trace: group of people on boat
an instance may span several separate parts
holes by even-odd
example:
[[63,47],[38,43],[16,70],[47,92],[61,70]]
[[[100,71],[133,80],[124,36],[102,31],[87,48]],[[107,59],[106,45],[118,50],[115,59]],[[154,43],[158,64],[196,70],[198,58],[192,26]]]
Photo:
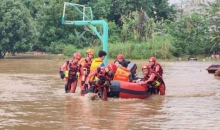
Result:
[[[88,49],[86,52],[86,57],[82,58],[81,54],[77,52],[73,54],[72,59],[67,61],[61,66],[59,71],[61,79],[65,79],[65,92],[75,93],[77,85],[80,86],[82,96],[89,92],[98,93],[102,100],[107,100],[107,94],[110,90],[110,86],[116,72],[120,68],[125,69],[123,70],[128,70],[129,65],[131,62],[126,60],[122,54],[119,54],[114,62],[107,65],[105,65],[103,61],[107,53],[102,50],[98,52],[98,58],[94,58],[94,50]],[[131,82],[143,85],[149,88],[151,94],[156,94],[165,95],[165,85],[162,78],[163,70],[160,64],[156,62],[156,58],[152,56],[149,60],[149,64],[144,65],[142,68],[143,78],[139,79],[136,75],[136,71],[137,67],[133,67],[129,69],[130,73],[128,82]]]

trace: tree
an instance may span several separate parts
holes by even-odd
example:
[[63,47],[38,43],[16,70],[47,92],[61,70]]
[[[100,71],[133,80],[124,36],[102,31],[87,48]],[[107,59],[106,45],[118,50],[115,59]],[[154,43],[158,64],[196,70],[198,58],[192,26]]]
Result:
[[[39,6],[39,9],[36,15],[37,27],[37,29],[40,34],[38,41],[38,43],[34,45],[34,50],[37,50],[51,52],[55,52],[54,48],[55,50],[59,46],[63,47],[65,44],[69,44],[74,43],[76,38],[73,34],[76,27],[74,26],[69,26],[63,25],[61,24],[61,20],[63,9],[63,5],[65,0],[49,0],[45,2],[41,2]],[[71,17],[67,16],[67,20],[73,20],[76,13],[73,13],[73,11],[74,10],[68,11],[73,14]],[[60,51],[55,53],[62,53],[63,48],[59,48]],[[67,11],[69,9],[68,7]]]
[[206,9],[208,13],[205,14],[207,18],[207,20],[209,24],[210,30],[209,28],[210,32],[209,38],[210,36],[211,38],[210,42],[214,43],[214,44],[211,49],[212,52],[213,50],[213,54],[218,54],[219,49],[220,37],[220,1],[218,0],[216,2],[212,2],[208,3],[208,6],[207,4]]
[[168,0],[153,0],[149,7],[147,8],[150,8],[148,13],[149,17],[153,18],[158,21],[159,19],[159,21],[165,19],[171,19],[171,20],[173,19],[173,15],[177,13],[176,12],[173,5],[171,6],[169,5]]
[[146,37],[148,22],[147,23],[148,18],[145,11],[141,9],[139,11],[135,11],[126,16],[123,16],[123,20],[122,35],[122,42],[126,42],[128,40],[132,40],[141,42],[143,38],[146,42]]
[[106,18],[107,16],[110,12],[111,2],[110,4],[111,0],[90,0],[87,4],[86,6],[92,7],[93,14],[94,16],[94,20],[99,20],[101,18]]
[[27,7],[30,12],[31,16],[35,19],[37,14],[40,9],[42,5],[46,4],[48,1],[46,0],[39,0],[35,1],[31,0],[22,0],[22,3]]
[[191,54],[189,55],[200,54],[205,53],[208,47],[209,48],[210,47],[208,43],[209,43],[206,37],[208,34],[208,26],[207,22],[204,18],[204,17],[197,13],[193,13],[192,15],[186,16],[181,19],[178,21],[173,22],[170,24],[169,25],[168,33],[169,33],[175,38],[175,42],[174,47],[176,47],[177,51],[176,52],[176,56],[180,56],[183,54]]
[[37,34],[36,30],[35,25],[28,9],[22,4],[20,0],[2,0],[0,6],[0,54],[0,58],[4,58],[4,57],[7,52],[12,54],[15,55],[15,53],[27,52],[27,51],[31,50],[32,47],[37,37],[36,34]]
[[108,18],[110,21],[115,20],[117,23],[120,16],[121,15],[127,15],[133,12],[138,10],[143,9],[150,18],[154,18],[156,20],[168,19],[172,18],[171,16],[176,13],[174,6],[170,6],[168,3],[168,0],[131,0],[110,0],[112,1],[111,4],[112,4],[109,16],[108,17]]

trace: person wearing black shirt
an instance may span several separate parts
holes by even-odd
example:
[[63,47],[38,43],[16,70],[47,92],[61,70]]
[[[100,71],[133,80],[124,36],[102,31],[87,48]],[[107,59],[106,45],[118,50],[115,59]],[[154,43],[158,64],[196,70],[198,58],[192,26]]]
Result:
[[122,66],[126,68],[127,68],[127,67],[130,62],[130,61],[125,60],[123,55],[121,54],[120,53],[117,57],[117,58],[118,59],[113,62],[118,66]]

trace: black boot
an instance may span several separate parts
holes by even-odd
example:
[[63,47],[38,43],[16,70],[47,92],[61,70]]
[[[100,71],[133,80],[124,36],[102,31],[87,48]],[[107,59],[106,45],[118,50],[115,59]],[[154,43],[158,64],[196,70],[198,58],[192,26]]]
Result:
[[65,92],[68,93],[68,85],[65,85]]

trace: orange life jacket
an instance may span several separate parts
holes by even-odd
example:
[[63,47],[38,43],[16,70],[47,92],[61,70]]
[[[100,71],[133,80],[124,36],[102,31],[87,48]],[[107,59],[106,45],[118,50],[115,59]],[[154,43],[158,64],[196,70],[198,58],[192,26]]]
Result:
[[97,83],[96,81],[97,85],[103,85],[106,81],[110,83],[111,79],[112,81],[113,75],[109,75],[105,70],[105,67],[98,67],[97,70],[98,73],[95,75],[98,79]]
[[157,65],[159,65],[159,69],[160,68],[158,72],[156,72],[156,76],[157,75],[159,74],[162,78],[163,72],[163,70],[160,64],[159,63],[155,63],[153,67],[152,66],[152,71],[155,72],[156,70]]
[[146,75],[143,77],[145,82],[147,80],[150,78],[150,75]]
[[83,58],[80,62],[80,64],[83,69],[85,75],[88,75],[90,72],[90,68],[92,63],[92,59],[91,61],[89,61],[85,58]]
[[128,83],[129,79],[130,72],[127,68],[123,67],[118,67],[116,73],[114,75],[114,80],[125,81],[127,81]]
[[[162,78],[159,74],[155,74],[155,76],[153,80],[154,81],[149,82],[150,84],[156,86],[157,84],[157,86],[162,83],[164,83],[163,79]],[[149,74],[144,76],[143,79],[144,77],[144,81],[148,80],[150,78],[151,74],[154,73],[154,72],[151,73],[149,73]]]
[[71,61],[67,61],[66,70],[70,71],[69,72],[69,77],[68,75],[69,79],[74,80],[78,79],[77,78],[77,72],[79,72],[79,67],[78,63],[72,63]]

